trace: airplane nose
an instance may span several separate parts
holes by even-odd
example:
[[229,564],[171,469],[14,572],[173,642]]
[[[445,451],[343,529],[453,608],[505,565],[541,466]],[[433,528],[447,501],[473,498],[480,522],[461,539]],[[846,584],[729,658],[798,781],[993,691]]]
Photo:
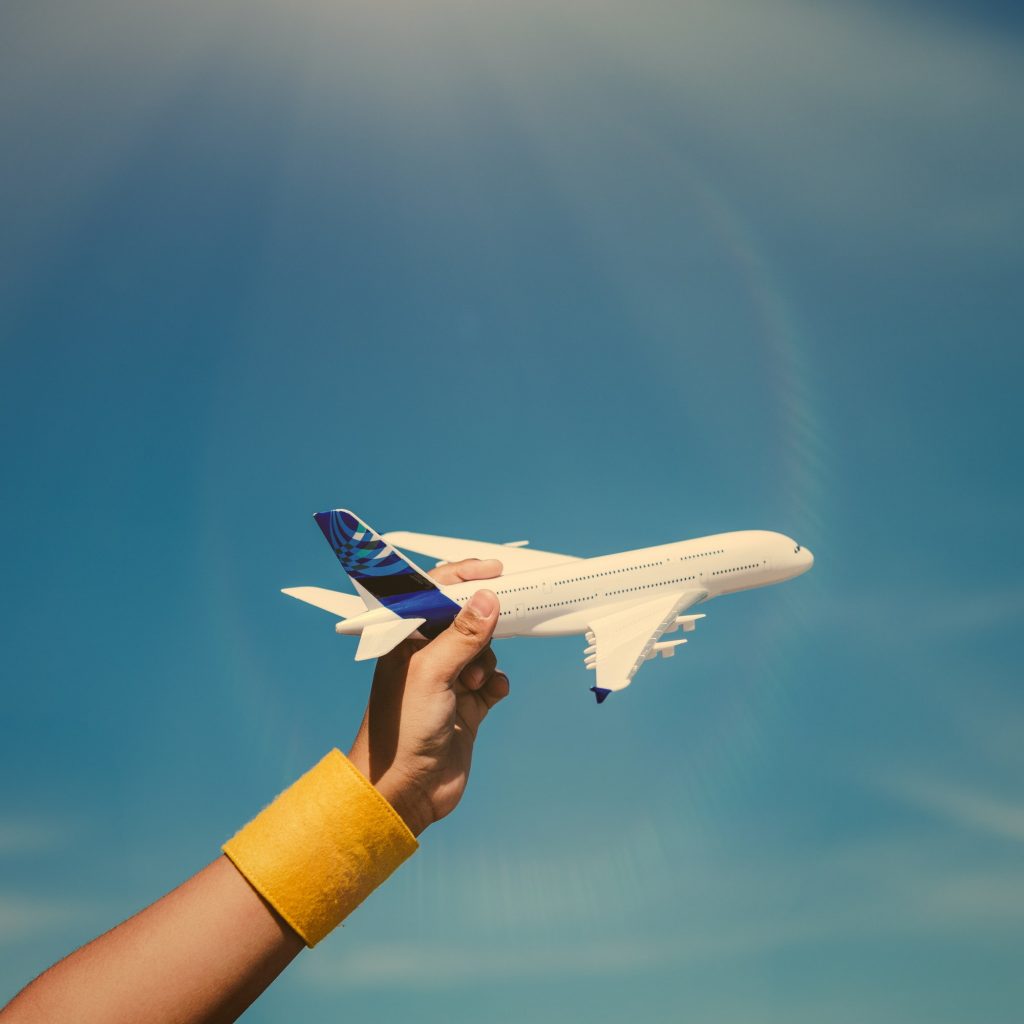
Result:
[[803,551],[806,561],[806,571],[813,567],[814,563],[814,558],[813,554],[810,550],[805,548]]

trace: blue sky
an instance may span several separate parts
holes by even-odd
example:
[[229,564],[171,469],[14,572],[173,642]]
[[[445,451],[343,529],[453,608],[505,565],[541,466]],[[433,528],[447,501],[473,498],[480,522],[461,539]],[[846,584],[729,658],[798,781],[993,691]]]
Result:
[[741,527],[784,530],[816,551],[814,572],[786,586],[717,601],[680,657],[648,666],[630,690],[597,709],[576,639],[501,643],[514,693],[485,726],[467,799],[395,879],[277,984],[246,1019],[479,1021],[891,1021],[1015,1020],[1024,994],[1017,952],[1024,941],[1024,711],[1016,636],[1024,609],[1019,542],[1024,203],[1024,70],[1020,16],[998,4],[602,3],[80,3],[73,6],[9,3],[0,16],[0,288],[4,671],[0,757],[0,995],[183,879],[281,787],[355,730],[370,678],[327,617],[280,596],[281,585],[342,583],[310,513],[346,504],[377,527],[511,540],[587,556]]

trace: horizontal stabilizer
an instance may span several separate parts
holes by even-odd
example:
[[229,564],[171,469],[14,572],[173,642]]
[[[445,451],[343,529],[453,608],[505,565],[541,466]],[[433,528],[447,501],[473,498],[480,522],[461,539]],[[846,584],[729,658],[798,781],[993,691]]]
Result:
[[282,593],[331,613],[341,618],[350,618],[363,613],[368,609],[361,598],[355,595],[338,592],[323,588],[307,586],[283,589]]
[[397,618],[391,621],[365,627],[362,632],[359,645],[354,660],[361,661],[379,657],[389,652],[427,621],[423,618]]

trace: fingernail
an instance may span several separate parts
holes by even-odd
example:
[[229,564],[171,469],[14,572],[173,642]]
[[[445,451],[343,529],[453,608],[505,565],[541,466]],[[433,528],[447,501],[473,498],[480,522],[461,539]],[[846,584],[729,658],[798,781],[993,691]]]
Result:
[[489,618],[495,610],[498,604],[496,596],[490,590],[479,590],[473,594],[471,598],[465,607],[467,611],[479,618]]

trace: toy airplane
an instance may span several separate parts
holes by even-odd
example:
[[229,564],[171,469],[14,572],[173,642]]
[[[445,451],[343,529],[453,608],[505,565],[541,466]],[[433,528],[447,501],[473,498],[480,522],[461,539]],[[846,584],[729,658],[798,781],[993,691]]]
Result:
[[[764,531],[732,532],[588,559],[526,548],[527,541],[499,544],[405,532],[377,533],[350,511],[339,509],[315,514],[316,521],[359,596],[313,587],[288,588],[282,592],[341,617],[335,632],[360,637],[356,661],[382,656],[413,633],[430,639],[446,628],[475,591],[488,586],[498,596],[501,609],[494,637],[585,635],[584,666],[596,671],[596,685],[591,688],[600,704],[610,693],[627,687],[642,664],[658,654],[669,658],[686,639],[661,640],[666,633],[692,631],[703,614],[685,614],[696,605],[718,596],[789,580],[812,568],[813,553],[782,534]],[[497,579],[440,586],[398,550],[396,546],[448,562],[472,557],[501,559],[505,572]]]

